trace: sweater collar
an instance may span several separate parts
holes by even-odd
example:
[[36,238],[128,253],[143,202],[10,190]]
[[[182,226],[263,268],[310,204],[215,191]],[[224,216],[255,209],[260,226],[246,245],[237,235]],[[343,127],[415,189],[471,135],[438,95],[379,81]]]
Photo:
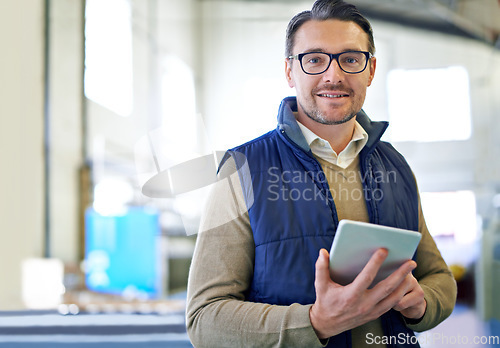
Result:
[[[311,151],[309,145],[304,136],[297,122],[293,113],[298,110],[296,97],[285,97],[281,103],[278,114],[278,127],[280,131],[286,134],[289,139],[302,149],[307,152]],[[371,121],[370,119],[362,109],[357,115],[356,118],[358,122],[369,135],[366,147],[370,149],[379,141],[388,126],[388,122],[384,121]]]

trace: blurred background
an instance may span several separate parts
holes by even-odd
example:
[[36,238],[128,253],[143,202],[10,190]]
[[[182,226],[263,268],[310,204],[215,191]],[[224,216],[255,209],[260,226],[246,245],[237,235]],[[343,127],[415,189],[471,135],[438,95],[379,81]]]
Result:
[[[284,79],[284,35],[290,17],[311,7],[313,1],[241,0],[0,0],[0,41],[2,48],[0,71],[0,150],[2,158],[0,212],[0,326],[0,338],[18,343],[24,340],[12,332],[12,317],[27,315],[36,319],[39,314],[100,316],[120,314],[162,317],[178,315],[175,341],[187,341],[181,328],[188,271],[207,185],[156,198],[143,194],[142,187],[150,179],[172,167],[235,146],[275,128],[277,108],[282,98],[294,94]],[[500,297],[495,296],[500,288],[500,0],[352,0],[374,25],[377,64],[375,80],[368,92],[364,109],[372,119],[391,122],[386,137],[407,158],[417,177],[427,224],[459,285],[459,305],[453,316],[472,334],[500,334]],[[457,325],[444,323],[439,332],[457,332]],[[169,320],[145,325],[170,325]]]

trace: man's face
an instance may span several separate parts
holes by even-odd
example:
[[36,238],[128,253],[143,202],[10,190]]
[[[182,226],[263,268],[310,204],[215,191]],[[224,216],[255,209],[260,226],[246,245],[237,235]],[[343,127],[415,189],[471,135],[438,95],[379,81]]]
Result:
[[[372,58],[363,72],[356,74],[348,74],[341,70],[334,59],[327,71],[319,75],[307,75],[302,70],[299,61],[286,59],[286,76],[290,87],[295,87],[297,96],[299,117],[299,121],[307,117],[322,124],[340,124],[348,121],[354,117],[361,109],[365,99],[367,87],[371,84],[375,72],[376,60]],[[356,23],[337,20],[328,20],[320,21],[312,20],[303,24],[296,33],[293,54],[315,51],[320,51],[334,54],[349,50],[368,51],[368,36]]]

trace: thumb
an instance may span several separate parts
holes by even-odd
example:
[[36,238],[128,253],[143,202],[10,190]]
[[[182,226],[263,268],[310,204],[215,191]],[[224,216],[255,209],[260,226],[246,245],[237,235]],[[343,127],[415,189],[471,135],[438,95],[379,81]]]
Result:
[[329,269],[329,254],[327,250],[321,249],[315,266],[316,270],[315,279],[315,287],[317,292],[322,292],[326,291],[327,285],[331,281]]

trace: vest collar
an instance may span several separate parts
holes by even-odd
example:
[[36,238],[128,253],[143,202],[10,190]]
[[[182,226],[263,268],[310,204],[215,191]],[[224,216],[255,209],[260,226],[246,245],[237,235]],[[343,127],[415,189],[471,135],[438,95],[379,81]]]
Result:
[[[278,114],[278,127],[281,132],[285,133],[290,140],[306,152],[311,151],[307,142],[300,129],[293,113],[298,110],[296,97],[285,97],[281,103]],[[388,122],[384,121],[371,121],[364,111],[362,109],[357,115],[357,121],[369,135],[368,141],[365,146],[370,150],[379,141],[388,126]]]

